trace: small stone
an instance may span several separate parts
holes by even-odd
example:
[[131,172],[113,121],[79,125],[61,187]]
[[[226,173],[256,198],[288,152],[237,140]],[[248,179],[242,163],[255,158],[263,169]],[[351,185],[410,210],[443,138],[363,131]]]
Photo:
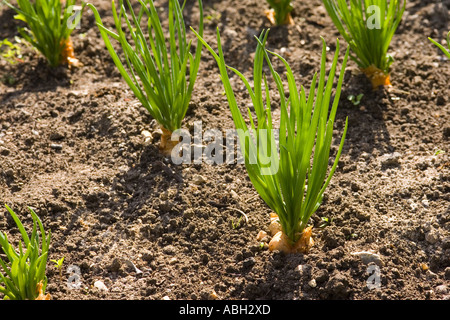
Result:
[[414,86],[418,86],[422,84],[423,82],[422,77],[418,76],[415,76],[413,79],[413,84]]
[[67,95],[69,97],[71,96],[76,97],[80,97],[88,95],[88,90],[74,90],[70,91]]
[[62,150],[63,146],[60,144],[51,144],[50,147],[51,148],[55,150]]
[[161,299],[164,300],[171,300],[169,296],[165,296]]
[[108,291],[108,289],[104,283],[101,281],[99,280],[94,283],[94,287],[100,290],[101,291]]
[[397,152],[394,152],[394,153],[382,155],[380,161],[382,166],[388,167],[389,166],[398,166],[400,163],[401,154]]
[[434,293],[441,294],[445,294],[443,295],[447,294],[448,289],[446,285],[444,284],[442,285],[438,285],[440,286],[435,287],[434,291],[436,292]]
[[360,156],[362,159],[366,160],[370,159],[372,155],[366,152],[362,152]]
[[238,35],[238,33],[236,31],[229,28],[228,28],[222,33],[228,37],[232,38],[233,39],[237,37]]
[[174,255],[176,252],[177,251],[173,245],[168,245],[163,248],[163,253],[170,255]]
[[383,264],[383,263],[379,255],[368,251],[362,251],[358,252],[352,252],[351,254],[359,257],[363,263],[367,265],[372,262],[381,267]]
[[439,239],[439,236],[437,232],[433,229],[426,233],[425,238],[426,241],[431,244],[435,244]]
[[152,136],[152,135],[148,130],[144,130],[141,132],[142,136],[144,136],[146,138],[151,138]]
[[316,281],[317,280],[313,279],[309,281],[308,284],[311,288],[315,288],[317,285]]
[[144,144],[147,145],[151,143],[153,139],[153,137],[151,133],[152,132],[146,131],[148,130],[143,130],[141,133],[142,137],[143,135],[144,140]]
[[308,264],[303,264],[305,265],[298,265],[295,270],[299,272],[302,277],[309,278],[311,275],[313,267],[312,266]]
[[207,182],[207,179],[201,175],[197,174],[192,178],[192,183],[196,184],[194,185],[199,185],[203,184]]
[[231,190],[230,194],[233,200],[234,199],[236,201],[240,201],[240,198],[238,194],[233,190]]

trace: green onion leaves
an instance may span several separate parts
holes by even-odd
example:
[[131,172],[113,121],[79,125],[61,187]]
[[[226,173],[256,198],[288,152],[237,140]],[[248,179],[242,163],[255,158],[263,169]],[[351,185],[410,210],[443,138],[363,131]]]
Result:
[[[180,128],[188,108],[198,71],[201,55],[202,45],[198,40],[194,56],[191,53],[191,41],[187,41],[185,26],[182,13],[182,8],[177,0],[169,0],[168,18],[169,22],[169,34],[166,38],[158,14],[158,12],[152,0],[139,0],[140,8],[137,14],[131,9],[128,14],[123,0],[119,0],[119,8],[117,9],[113,0],[112,5],[116,32],[108,29],[104,26],[97,10],[91,3],[87,5],[93,10],[97,24],[105,44],[113,60],[124,79],[137,98],[159,124],[170,132]],[[118,41],[123,51],[122,61],[116,52],[110,40]],[[199,32],[203,35],[203,10],[201,0],[199,0],[200,18]],[[126,0],[127,7],[132,8],[130,1]],[[124,22],[128,30],[124,31],[122,27]],[[146,28],[142,28],[142,24],[146,24]]]
[[385,81],[377,79],[379,81],[373,82],[374,75],[378,70],[387,76],[394,58],[387,54],[391,40],[402,18],[406,4],[406,0],[350,0],[350,7],[347,0],[323,0],[324,5],[333,22],[340,33],[349,45],[352,52],[351,59],[355,61],[362,70],[367,70],[366,74],[372,80],[372,84],[376,87],[381,84],[390,84],[389,80]]
[[23,38],[33,45],[47,60],[50,66],[55,67],[65,62],[64,52],[69,49],[73,50],[67,43],[70,35],[81,18],[81,13],[84,7],[84,3],[80,8],[79,14],[73,10],[76,0],[67,0],[63,10],[61,0],[37,0],[33,3],[28,0],[17,0],[18,8],[5,1],[6,4],[18,13],[15,18],[23,21],[27,23],[28,28],[19,28],[19,32]]
[[46,234],[41,221],[34,211],[30,207],[29,209],[33,219],[33,226],[31,236],[28,235],[24,227],[19,219],[12,209],[5,205],[15,222],[21,234],[23,242],[19,241],[19,251],[15,250],[9,242],[6,234],[0,232],[0,246],[7,259],[6,262],[0,257],[0,293],[4,294],[4,299],[15,300],[33,300],[37,298],[39,294],[38,287],[43,293],[47,284],[47,278],[45,274],[51,234],[49,232]]
[[[332,167],[328,172],[328,166],[332,142],[333,126],[338,105],[345,67],[349,52],[348,48],[343,62],[333,100],[332,94],[339,53],[339,42],[337,42],[336,52],[327,81],[325,80],[326,46],[323,40],[323,45],[320,75],[315,75],[308,93],[303,86],[298,87],[291,69],[287,61],[279,55],[265,49],[268,31],[263,31],[259,38],[254,60],[253,88],[243,74],[237,70],[226,65],[221,44],[219,31],[217,31],[218,54],[197,34],[199,38],[217,61],[231,112],[237,131],[248,175],[258,193],[270,208],[278,215],[283,231],[291,241],[295,242],[308,223],[310,217],[318,209],[325,191],[336,168],[342,150],[347,128],[347,122]],[[257,119],[255,122],[249,109],[248,111],[250,124],[247,124],[238,106],[228,75],[227,70],[233,71],[244,83],[251,98]],[[268,66],[280,97],[280,105],[281,117],[278,126],[272,119],[272,102],[267,78],[263,71],[264,60]],[[280,60],[286,66],[289,96],[286,96],[281,76],[275,70],[271,61],[271,55]],[[277,131],[279,136],[277,148]]]

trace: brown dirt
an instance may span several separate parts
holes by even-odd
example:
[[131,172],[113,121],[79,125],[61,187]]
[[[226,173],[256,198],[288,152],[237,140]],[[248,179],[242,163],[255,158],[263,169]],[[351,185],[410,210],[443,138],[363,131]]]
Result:
[[[450,102],[449,95],[450,63],[427,39],[428,35],[441,41],[448,30],[449,2],[410,0],[402,23],[393,39],[390,52],[396,57],[391,75],[393,89],[374,91],[353,62],[349,62],[336,123],[336,137],[342,133],[345,117],[349,118],[348,136],[339,165],[322,205],[312,219],[315,245],[308,254],[284,255],[270,252],[256,240],[259,230],[268,231],[270,211],[253,188],[242,165],[175,165],[159,154],[155,123],[134,97],[112,63],[89,10],[85,12],[80,29],[73,33],[75,55],[85,66],[68,70],[64,66],[50,71],[41,57],[29,48],[23,48],[23,63],[12,65],[0,59],[0,77],[13,79],[14,84],[0,83],[0,202],[7,203],[29,224],[26,205],[34,208],[52,234],[50,260],[65,257],[64,272],[71,264],[80,267],[81,289],[67,289],[65,271],[62,280],[52,263],[48,268],[48,291],[54,299],[193,299],[211,299],[213,291],[221,299],[450,299]],[[293,26],[271,27],[268,47],[287,58],[300,83],[308,87],[314,72],[318,71],[322,35],[333,53],[338,35],[319,0],[294,2]],[[256,46],[253,36],[270,26],[264,15],[265,1],[204,0],[204,7],[210,18],[206,21],[205,38],[215,48],[215,28],[220,27],[228,64],[251,76],[252,54]],[[203,120],[203,128],[234,129],[215,62],[205,49],[194,94],[184,126],[192,130],[193,121]],[[352,253],[371,250],[379,256],[381,288],[368,289],[370,264]],[[12,11],[2,6],[0,10],[0,38],[14,39],[19,22],[14,20]],[[5,230],[17,239],[18,234],[5,209],[0,211],[0,230]],[[187,25],[198,25],[197,1],[189,1],[185,10]],[[109,1],[94,1],[107,25],[113,25]],[[244,108],[251,102],[243,87],[234,80],[239,104]],[[360,105],[355,106],[346,99],[349,94],[365,94]],[[156,138],[151,144],[144,142],[143,129],[152,132]],[[246,213],[249,222],[233,227],[241,215],[239,211]],[[99,279],[109,291],[101,291],[93,285]],[[204,176],[206,183],[194,184],[196,175]],[[331,222],[323,227],[321,217],[327,217]],[[157,6],[166,6],[166,1],[157,1]],[[438,148],[446,153],[434,155]]]

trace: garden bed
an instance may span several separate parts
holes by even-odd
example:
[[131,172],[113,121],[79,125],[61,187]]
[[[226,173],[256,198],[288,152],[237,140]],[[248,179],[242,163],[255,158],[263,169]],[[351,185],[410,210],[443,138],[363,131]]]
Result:
[[[391,44],[390,52],[395,58],[391,74],[392,88],[373,91],[370,83],[352,61],[348,63],[335,127],[337,136],[341,136],[346,116],[350,120],[347,137],[339,165],[327,191],[322,205],[312,218],[314,246],[308,254],[285,255],[268,251],[266,246],[256,239],[260,230],[268,232],[270,210],[259,197],[248,178],[244,165],[175,164],[158,152],[159,128],[132,94],[113,64],[98,31],[91,11],[85,10],[81,25],[72,35],[76,57],[83,63],[84,67],[48,69],[42,57],[22,44],[23,61],[13,65],[0,59],[0,200],[15,210],[26,226],[31,220],[25,206],[32,206],[52,233],[49,259],[65,257],[63,271],[72,265],[80,272],[59,276],[58,270],[49,262],[47,291],[56,299],[438,299],[450,299],[450,100],[449,96],[450,63],[426,37],[442,40],[448,29],[449,0],[440,2],[410,0],[401,24]],[[264,15],[265,1],[204,0],[206,41],[214,47],[216,26],[221,30],[226,62],[250,77],[257,35],[265,28],[271,28],[267,47],[288,59],[299,83],[307,87],[320,66],[321,35],[330,48],[329,63],[339,35],[319,0],[293,1],[295,25],[272,27]],[[225,130],[234,128],[216,63],[204,49],[198,79],[184,126],[192,132],[195,121],[202,121],[202,128]],[[14,40],[19,22],[13,19],[14,12],[4,6],[0,8],[0,38]],[[97,6],[106,26],[113,26],[110,1],[91,1]],[[20,236],[4,208],[0,213],[0,230],[7,230],[15,240]],[[235,75],[232,79],[240,106],[245,111],[251,100]],[[188,1],[185,10],[186,23],[195,27],[198,23],[197,1]],[[80,289],[68,289],[68,277],[80,281]],[[355,106],[347,97],[364,93],[360,104]],[[156,1],[157,6],[166,7],[166,1]],[[346,44],[342,40],[341,53],[343,57]]]

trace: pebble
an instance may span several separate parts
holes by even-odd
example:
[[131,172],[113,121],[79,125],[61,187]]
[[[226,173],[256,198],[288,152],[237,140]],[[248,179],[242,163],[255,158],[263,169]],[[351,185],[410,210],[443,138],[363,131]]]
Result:
[[76,97],[80,97],[88,95],[88,90],[74,90],[70,91],[67,95],[67,97],[68,97],[72,96],[78,98]]
[[207,180],[204,176],[197,174],[195,175],[194,175],[192,179],[192,183],[194,183],[196,185],[200,185],[207,182]]
[[317,280],[313,279],[309,281],[308,284],[311,288],[315,288],[317,285],[316,281]]
[[422,77],[418,76],[415,76],[413,79],[413,84],[416,86],[421,85],[423,82]]
[[426,233],[425,238],[426,241],[431,244],[435,244],[439,239],[439,236],[437,232],[433,229]]
[[101,281],[99,280],[94,283],[94,287],[100,290],[101,291],[108,291],[108,289],[104,283]]
[[372,262],[381,267],[383,264],[383,263],[379,255],[368,251],[362,251],[358,252],[352,252],[351,254],[359,257],[363,263],[367,265]]
[[302,275],[306,274],[312,270],[310,269],[309,269],[306,267],[304,266],[306,265],[299,265],[294,269],[297,271]]
[[175,254],[177,252],[176,248],[172,245],[168,245],[164,247],[162,251],[166,254],[171,255]]
[[234,199],[236,201],[240,201],[240,198],[238,194],[233,190],[232,191],[231,189],[230,194],[233,200]]
[[438,285],[440,286],[435,287],[434,291],[436,292],[434,293],[442,294],[446,294],[448,290],[447,286],[444,284],[442,285]]
[[144,138],[144,144],[146,144],[146,145],[151,143],[153,139],[153,137],[151,133],[152,132],[146,131],[148,130],[143,130],[141,133],[141,134]]
[[55,150],[62,150],[63,146],[60,144],[51,144],[50,147],[51,148]]
[[236,31],[229,28],[228,28],[222,33],[228,37],[232,38],[236,38],[238,35],[238,33]]
[[393,152],[395,153],[386,154],[382,155],[380,160],[382,166],[397,166],[401,163],[399,161],[401,157],[401,154],[397,152]]

